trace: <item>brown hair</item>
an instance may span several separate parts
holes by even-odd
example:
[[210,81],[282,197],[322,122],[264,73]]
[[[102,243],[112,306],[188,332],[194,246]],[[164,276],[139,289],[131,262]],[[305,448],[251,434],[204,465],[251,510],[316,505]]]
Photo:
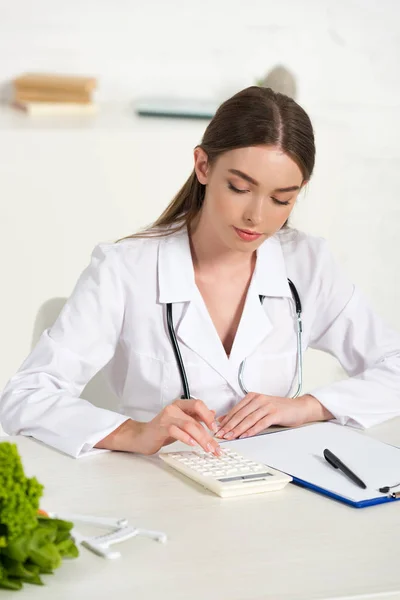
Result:
[[[228,151],[239,148],[260,145],[277,146],[294,160],[303,174],[303,181],[309,181],[313,171],[315,158],[314,134],[311,122],[305,111],[291,98],[281,93],[277,93],[269,88],[251,86],[239,92],[224,102],[218,109],[205,131],[200,147],[206,152],[210,166],[214,163],[219,156]],[[164,211],[154,223],[143,231],[127,237],[166,236],[190,226],[201,210],[205,194],[205,186],[198,181],[194,169],[190,176]]]

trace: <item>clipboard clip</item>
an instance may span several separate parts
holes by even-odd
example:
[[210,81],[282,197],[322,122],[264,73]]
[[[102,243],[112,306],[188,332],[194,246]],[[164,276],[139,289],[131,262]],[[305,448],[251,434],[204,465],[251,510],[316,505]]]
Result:
[[389,497],[396,498],[400,498],[400,490],[396,492],[392,492],[390,491],[391,489],[399,486],[400,484],[399,482],[398,484],[390,486],[385,486],[378,489],[379,492],[384,493],[388,493]]

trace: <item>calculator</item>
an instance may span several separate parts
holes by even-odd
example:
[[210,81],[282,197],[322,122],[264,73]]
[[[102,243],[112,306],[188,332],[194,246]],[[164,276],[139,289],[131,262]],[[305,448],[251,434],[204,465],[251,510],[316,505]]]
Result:
[[275,491],[283,488],[293,479],[288,475],[259,463],[228,449],[221,449],[221,456],[217,456],[207,453],[202,450],[194,451],[162,452],[158,456],[170,466],[221,497],[228,497]]

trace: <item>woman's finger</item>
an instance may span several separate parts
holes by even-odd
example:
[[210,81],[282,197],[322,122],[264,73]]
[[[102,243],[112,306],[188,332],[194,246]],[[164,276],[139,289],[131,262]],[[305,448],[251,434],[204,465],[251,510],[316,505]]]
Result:
[[173,423],[175,425],[192,439],[201,447],[203,448],[205,452],[211,452],[216,455],[221,455],[221,450],[217,440],[213,439],[204,427],[190,416],[189,418],[178,419]]
[[239,437],[245,433],[267,416],[269,416],[271,407],[265,406],[261,406],[253,412],[245,417],[240,423],[224,435],[224,439],[235,439]]
[[254,412],[262,406],[262,398],[257,396],[249,402],[230,419],[224,423],[216,434],[216,438],[220,438],[230,439],[234,436],[229,436],[228,434],[243,421],[246,417]]
[[243,398],[243,399],[228,412],[219,422],[220,427],[222,427],[243,408],[253,400],[253,398],[257,396],[258,395],[252,392],[248,394]]
[[209,429],[215,433],[219,428],[219,424],[215,420],[215,411],[209,409],[203,401],[198,399],[192,399],[188,400],[179,400],[174,403],[186,414],[189,415],[197,420],[203,421]]
[[188,445],[193,446],[197,446],[198,444],[194,438],[190,434],[185,431],[181,429],[175,424],[170,424],[168,431],[169,436],[175,440],[180,441]]
[[272,413],[267,415],[263,418],[258,421],[255,425],[251,427],[244,433],[239,436],[239,439],[241,439],[256,435],[269,427],[273,425],[278,425],[277,420],[278,421],[276,413]]

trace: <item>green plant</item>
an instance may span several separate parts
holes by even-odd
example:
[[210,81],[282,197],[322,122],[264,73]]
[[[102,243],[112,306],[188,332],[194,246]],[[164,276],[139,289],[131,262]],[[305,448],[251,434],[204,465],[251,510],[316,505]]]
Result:
[[73,524],[69,522],[50,518],[39,509],[39,502],[43,492],[43,486],[34,478],[26,478],[16,444],[3,441],[0,445],[0,588],[15,590],[21,589],[24,582],[43,585],[40,575],[44,573],[50,574],[59,567],[64,557],[76,558],[79,553],[70,534]]

